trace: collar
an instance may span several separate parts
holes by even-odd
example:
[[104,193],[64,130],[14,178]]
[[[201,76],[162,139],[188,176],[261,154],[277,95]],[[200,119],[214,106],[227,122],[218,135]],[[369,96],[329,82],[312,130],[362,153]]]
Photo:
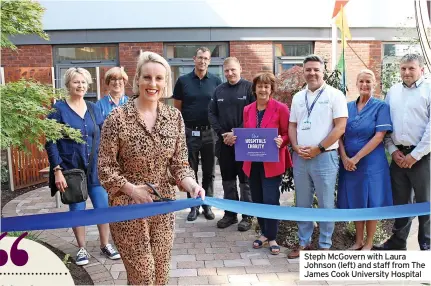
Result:
[[[364,106],[365,107],[371,100],[372,102],[373,96],[373,95],[371,95],[370,98],[369,98]],[[357,105],[360,99],[360,95],[355,101],[356,106]]]
[[234,84],[231,84],[227,81],[228,86],[232,86],[230,87],[237,86],[242,80],[242,78],[240,78],[238,82]]
[[[194,77],[195,77],[199,79],[201,79],[196,75],[195,70],[194,68],[192,72],[192,73]],[[208,73],[209,75],[208,71],[207,69],[207,71],[203,78],[208,78]]]
[[410,87],[408,87],[404,82],[402,83],[403,87],[408,88],[417,88],[421,85],[424,80],[424,77],[422,76]]
[[[108,94],[108,102],[112,105],[117,106],[114,101],[110,94]],[[120,106],[123,102],[125,97],[124,96],[123,94],[120,98],[119,103]]]
[[319,92],[326,87],[326,82],[324,82],[319,88],[314,91],[314,92],[308,89],[308,84],[305,89],[306,89],[306,93],[310,92],[313,95],[317,94]]
[[[135,102],[136,97],[132,97],[128,102],[123,105],[124,110],[125,109],[127,116],[131,118],[138,119],[139,117],[137,108]],[[169,110],[167,106],[159,101],[157,107],[158,112],[158,116],[160,116],[164,118],[164,119],[168,119],[169,117]]]

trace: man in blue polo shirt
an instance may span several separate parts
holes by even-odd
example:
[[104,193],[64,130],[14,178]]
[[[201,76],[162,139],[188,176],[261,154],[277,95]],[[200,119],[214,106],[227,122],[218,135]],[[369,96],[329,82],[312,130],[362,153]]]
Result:
[[[213,197],[213,187],[215,163],[215,136],[208,119],[208,106],[215,89],[218,85],[222,83],[220,78],[208,72],[208,68],[211,58],[211,52],[206,46],[198,48],[194,57],[195,69],[190,73],[179,77],[175,85],[173,94],[174,102],[174,106],[180,110],[185,123],[189,162],[195,172],[197,181],[197,175],[200,155],[202,166],[202,186],[205,190],[207,196]],[[192,207],[187,219],[189,221],[195,221],[199,213],[199,207]],[[205,218],[210,220],[214,219],[214,215],[209,206],[203,206],[203,211]]]

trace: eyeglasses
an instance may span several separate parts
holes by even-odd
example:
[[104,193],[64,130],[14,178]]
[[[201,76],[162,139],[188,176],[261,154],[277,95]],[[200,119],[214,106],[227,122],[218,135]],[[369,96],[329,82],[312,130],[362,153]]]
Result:
[[203,61],[208,62],[210,61],[210,58],[207,58],[199,56],[198,58],[197,56],[197,60],[199,61]]
[[123,82],[123,78],[111,78],[110,81],[111,83],[115,83],[116,81],[121,82]]

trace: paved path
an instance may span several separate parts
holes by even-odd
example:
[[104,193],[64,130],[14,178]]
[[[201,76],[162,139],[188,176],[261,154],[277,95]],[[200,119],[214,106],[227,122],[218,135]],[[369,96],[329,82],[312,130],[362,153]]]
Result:
[[[174,243],[169,284],[174,285],[334,285],[380,284],[376,281],[342,283],[344,282],[323,281],[313,282],[299,281],[299,267],[298,260],[286,259],[286,249],[282,248],[280,255],[276,256],[271,255],[268,249],[262,249],[256,250],[251,247],[252,241],[258,236],[254,231],[238,232],[235,225],[223,230],[217,228],[216,223],[223,215],[223,211],[215,209],[216,220],[208,221],[201,215],[195,222],[186,222],[187,210],[177,211],[176,222],[176,237]],[[96,226],[86,227],[87,249],[92,256],[88,265],[84,266],[96,285],[126,285],[127,281],[125,269],[121,260],[112,261],[103,257],[99,254],[98,230]],[[3,216],[11,216],[59,212],[68,211],[67,205],[57,209],[47,187],[43,187],[20,196],[8,203],[2,210]],[[40,239],[65,252],[75,256],[77,248],[72,228],[34,232]],[[215,197],[222,198],[222,190],[218,165],[215,184]],[[281,197],[281,205],[292,205],[292,193],[284,193]],[[186,198],[185,193],[179,193],[177,198]],[[91,207],[90,199],[86,203]],[[413,247],[418,244],[409,243]],[[382,284],[392,284],[386,281]],[[400,285],[399,281],[393,285]],[[416,231],[413,226],[412,233]]]

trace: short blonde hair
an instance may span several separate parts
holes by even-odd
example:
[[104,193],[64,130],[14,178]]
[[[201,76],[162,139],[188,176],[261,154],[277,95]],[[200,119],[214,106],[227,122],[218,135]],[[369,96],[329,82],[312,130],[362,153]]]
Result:
[[113,67],[106,72],[105,77],[105,84],[108,85],[109,85],[111,79],[114,78],[122,78],[124,81],[124,83],[127,83],[128,79],[128,75],[125,72],[123,67]]
[[375,75],[373,71],[369,69],[363,69],[358,73],[357,78],[358,81],[360,75],[362,74],[366,74],[371,75],[372,79],[373,79],[374,83],[376,83],[376,79]]
[[83,68],[75,67],[70,67],[65,73],[64,78],[64,82],[67,89],[69,89],[70,81],[78,74],[82,75],[86,81],[88,85],[91,84],[92,84],[92,79],[91,75],[89,71]]
[[137,67],[133,83],[133,93],[139,96],[139,87],[138,82],[141,75],[141,71],[143,66],[148,63],[152,62],[160,64],[164,66],[166,70],[166,77],[165,75],[166,82],[166,86],[162,96],[162,98],[166,98],[171,97],[172,93],[172,84],[171,69],[167,61],[163,57],[158,54],[153,52],[145,51],[144,53],[142,50],[138,58]]
[[232,62],[237,63],[240,65],[240,61],[235,57],[228,57],[224,60],[223,65],[225,65]]

